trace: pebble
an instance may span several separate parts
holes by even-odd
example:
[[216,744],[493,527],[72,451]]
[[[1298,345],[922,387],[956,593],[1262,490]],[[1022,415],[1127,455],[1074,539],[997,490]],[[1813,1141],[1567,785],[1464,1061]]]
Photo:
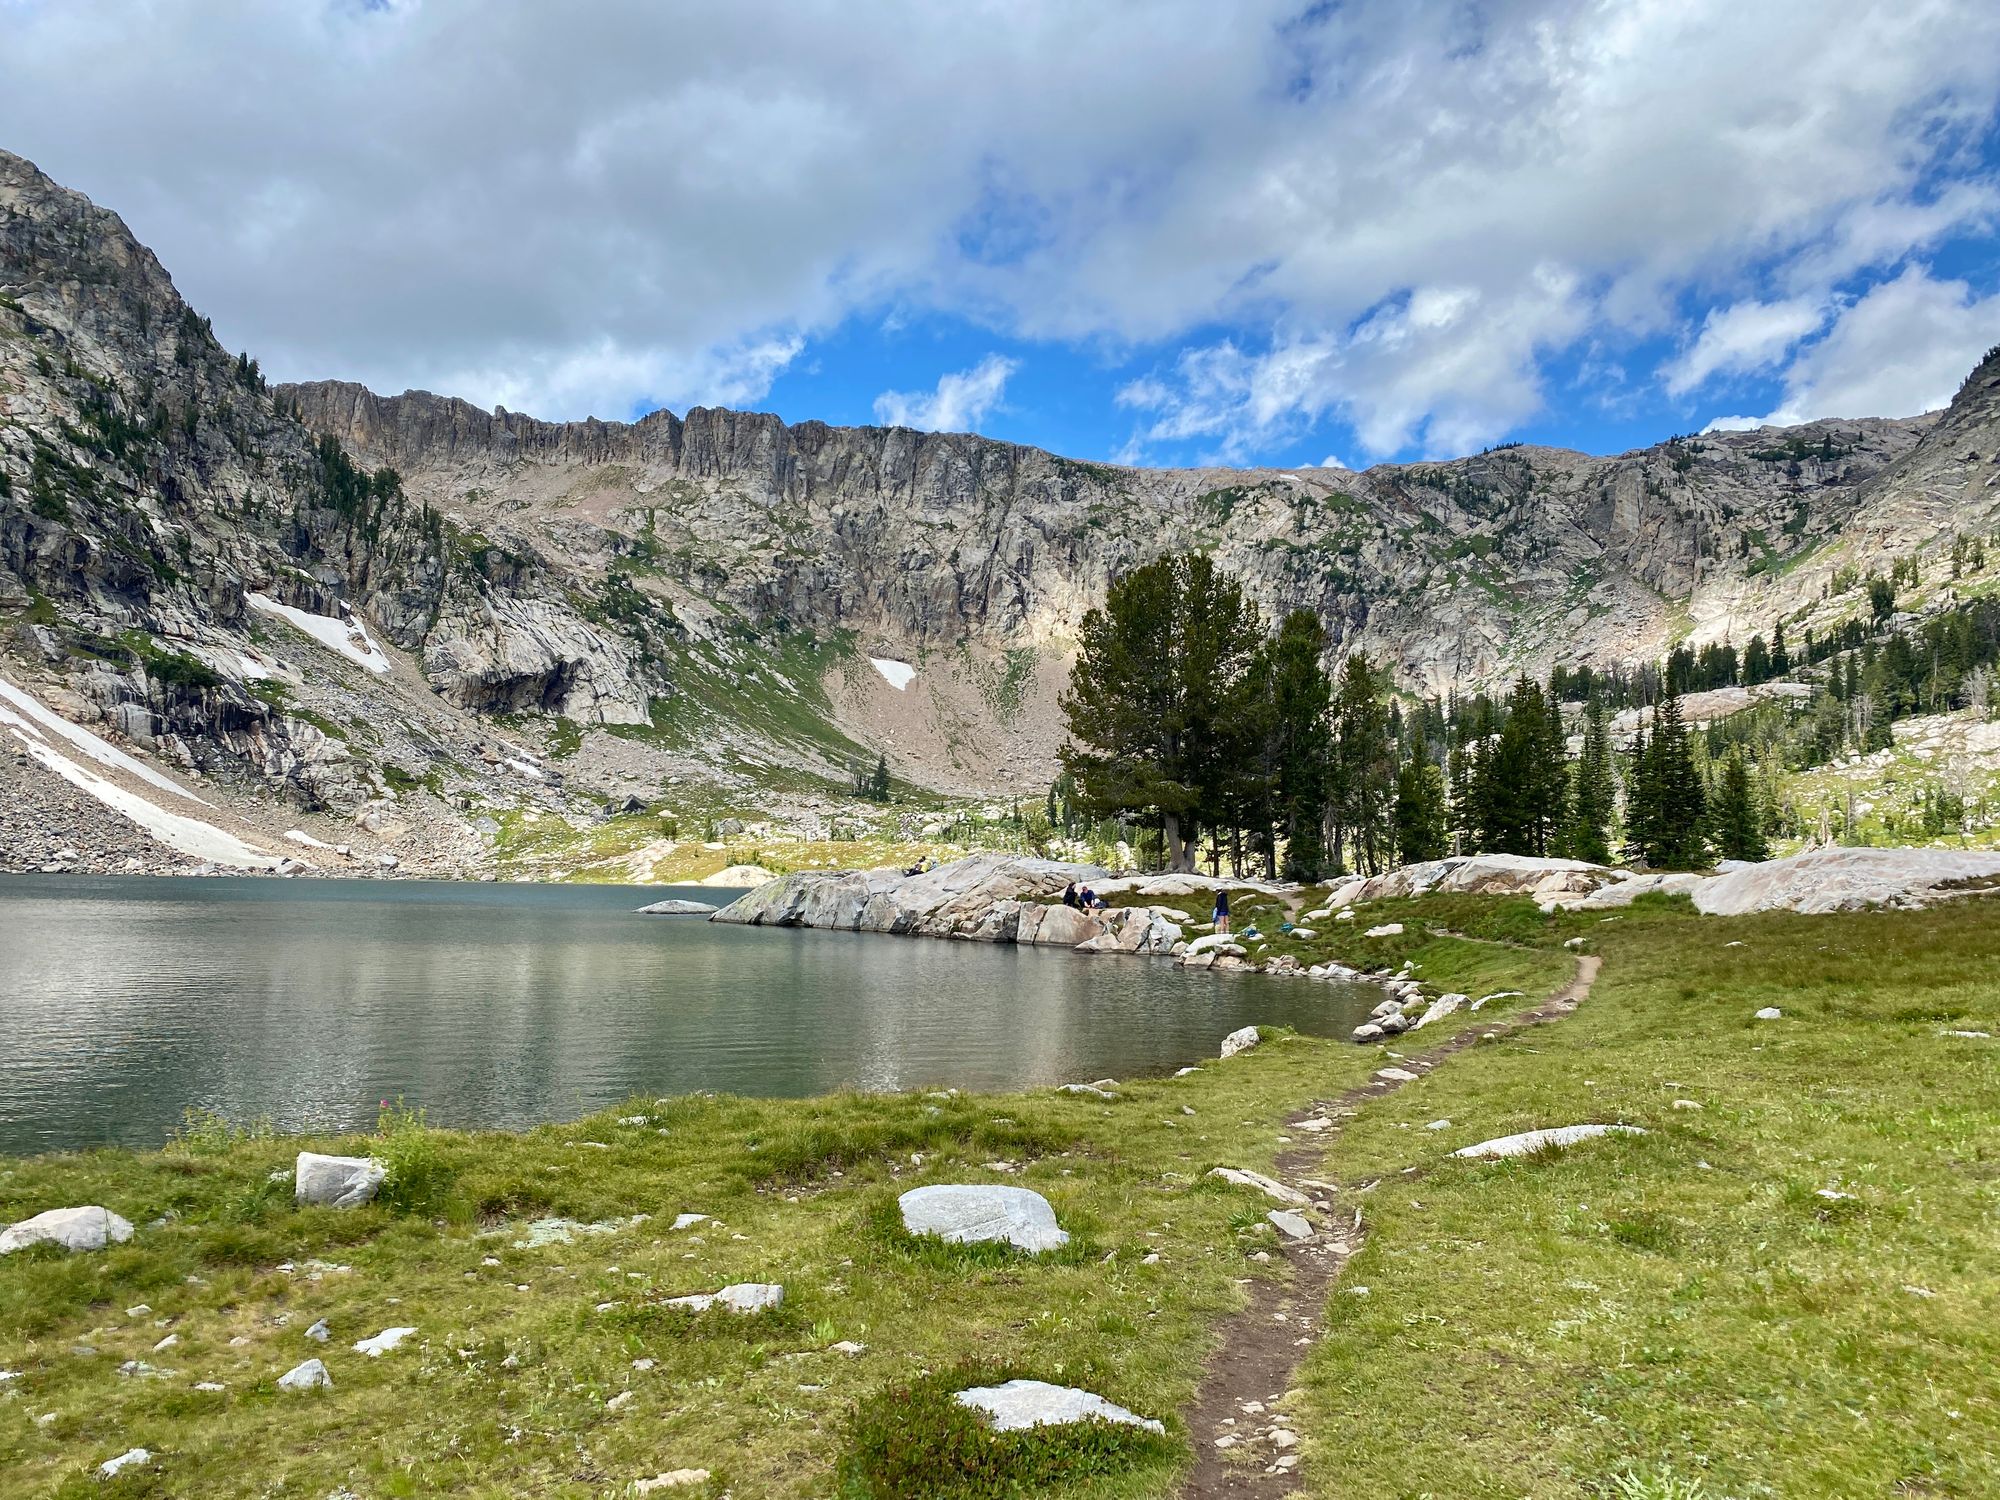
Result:
[[620,1410],[629,1405],[634,1398],[634,1392],[626,1390],[608,1399],[605,1403],[605,1410],[610,1411]]

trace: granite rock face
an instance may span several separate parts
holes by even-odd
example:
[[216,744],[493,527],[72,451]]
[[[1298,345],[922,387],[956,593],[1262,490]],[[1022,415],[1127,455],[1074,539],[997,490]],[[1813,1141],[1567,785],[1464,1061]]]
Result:
[[905,1230],[915,1236],[935,1236],[949,1243],[1004,1242],[1035,1255],[1067,1244],[1070,1235],[1061,1229],[1048,1199],[1027,1188],[1002,1185],[940,1185],[916,1188],[901,1195],[899,1205]]
[[2000,885],[2000,852],[1918,849],[1835,848],[1812,850],[1786,859],[1750,865],[1702,881],[1693,892],[1694,905],[1704,914],[1726,916],[1778,909],[1807,913],[1826,913],[1870,906],[1919,907],[1948,897],[1956,886],[1959,890]]

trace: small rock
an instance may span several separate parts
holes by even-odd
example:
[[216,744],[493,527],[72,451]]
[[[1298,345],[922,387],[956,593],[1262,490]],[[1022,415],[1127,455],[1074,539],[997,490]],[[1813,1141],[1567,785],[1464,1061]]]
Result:
[[706,1469],[685,1468],[663,1473],[649,1479],[640,1479],[634,1485],[635,1492],[642,1495],[658,1490],[702,1484],[707,1482],[711,1476],[710,1471]]
[[156,1342],[153,1348],[153,1352],[163,1352],[173,1347],[179,1343],[179,1338],[177,1334],[170,1334]]
[[1267,1213],[1267,1219],[1287,1238],[1296,1242],[1310,1240],[1314,1233],[1312,1225],[1299,1214],[1284,1210],[1272,1210]]
[[1262,1174],[1244,1169],[1218,1167],[1210,1170],[1209,1175],[1234,1185],[1254,1188],[1278,1203],[1293,1207],[1304,1206],[1311,1202],[1307,1195],[1287,1185]]
[[1448,1118],[1442,1118],[1426,1123],[1425,1129],[1431,1131],[1439,1131],[1449,1128],[1453,1122]]
[[306,1331],[304,1336],[310,1340],[325,1343],[330,1339],[330,1331],[326,1320],[322,1319],[317,1321]]
[[1679,1111],[1701,1111],[1703,1107],[1698,1101],[1682,1098],[1672,1100],[1672,1109]]
[[1119,1097],[1116,1093],[1103,1089],[1091,1084],[1077,1083],[1070,1083],[1059,1086],[1059,1091],[1069,1094],[1092,1097],[1102,1100],[1113,1100]]
[[1754,1019],[1761,1021],[1773,1021],[1781,1019],[1783,1014],[1779,1007],[1764,1007],[1755,1012]]
[[868,1347],[864,1344],[848,1340],[841,1340],[829,1346],[830,1350],[850,1357],[857,1356],[865,1352]]
[[656,1367],[657,1361],[650,1357],[643,1357],[632,1361],[631,1368],[639,1372],[648,1372]]
[[146,1448],[133,1448],[122,1454],[105,1461],[98,1466],[98,1471],[101,1477],[108,1478],[114,1477],[123,1470],[128,1467],[149,1462],[152,1456]]
[[1404,933],[1404,926],[1400,923],[1388,923],[1368,929],[1362,934],[1366,938],[1382,938],[1399,936]]
[[278,1379],[277,1384],[283,1390],[302,1391],[323,1388],[332,1388],[333,1383],[327,1368],[321,1359],[311,1358],[299,1364]]
[[690,1228],[695,1225],[709,1221],[709,1216],[698,1213],[680,1213],[674,1220],[670,1227],[674,1231],[680,1231]]
[[774,1309],[782,1303],[784,1290],[781,1284],[743,1283],[725,1287],[714,1293],[695,1294],[669,1299],[665,1305],[699,1312],[720,1305],[735,1313],[746,1315]]
[[372,1357],[377,1357],[396,1348],[409,1336],[418,1331],[415,1327],[400,1326],[389,1328],[375,1336],[357,1342],[352,1346],[355,1352],[360,1352]]
[[1405,1083],[1418,1081],[1420,1075],[1398,1067],[1387,1067],[1376,1072],[1373,1076],[1379,1081]]
[[1260,1039],[1258,1028],[1254,1026],[1246,1026],[1231,1033],[1223,1039],[1219,1055],[1223,1060],[1259,1045]]
[[608,1399],[605,1403],[605,1411],[621,1411],[633,1401],[635,1393],[628,1389]]

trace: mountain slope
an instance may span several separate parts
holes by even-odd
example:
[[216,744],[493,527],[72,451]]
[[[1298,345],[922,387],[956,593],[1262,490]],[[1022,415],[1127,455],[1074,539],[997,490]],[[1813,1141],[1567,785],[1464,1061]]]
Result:
[[[0,676],[192,779],[272,838],[297,825],[313,837],[455,870],[483,867],[499,828],[536,809],[587,830],[603,798],[667,796],[684,812],[763,811],[805,827],[841,811],[845,775],[884,751],[901,778],[945,792],[1040,796],[1060,734],[1056,704],[1077,622],[1121,569],[1172,548],[1211,547],[1272,615],[1303,605],[1325,618],[1337,654],[1367,649],[1417,691],[1467,690],[1558,662],[1651,660],[1670,646],[1827,622],[1866,606],[1852,583],[1895,558],[1941,556],[1957,534],[1991,531],[2000,494],[2000,362],[1988,359],[1946,414],[1676,440],[1613,458],[1518,446],[1455,461],[1347,470],[1143,470],[1088,463],[968,435],[843,428],[719,410],[556,425],[419,392],[388,398],[336,381],[266,389],[252,362],[227,354],[117,217],[0,152]],[[1905,603],[1987,583],[1927,564]]]

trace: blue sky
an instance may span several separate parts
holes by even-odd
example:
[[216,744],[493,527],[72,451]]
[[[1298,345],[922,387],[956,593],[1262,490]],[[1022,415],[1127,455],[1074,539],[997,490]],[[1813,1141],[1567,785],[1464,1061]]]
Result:
[[1915,412],[1940,403],[2000,332],[2000,7],[1987,0],[1758,0],[1395,0],[1112,3],[751,0],[702,12],[617,0],[582,6],[397,0],[275,7],[242,0],[0,0],[0,143],[123,214],[231,346],[250,348],[278,378],[345,377],[391,392],[413,385],[556,418],[722,403],[835,422],[971,429],[1085,458],[1146,463],[1365,464],[1455,454],[1511,439],[1612,452],[1708,425]]

